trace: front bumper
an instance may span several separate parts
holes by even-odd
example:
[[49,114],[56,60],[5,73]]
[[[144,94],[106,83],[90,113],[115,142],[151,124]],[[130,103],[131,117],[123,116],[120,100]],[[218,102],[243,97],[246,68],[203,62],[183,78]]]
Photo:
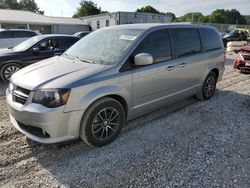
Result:
[[80,111],[76,111],[65,113],[64,110],[64,106],[56,108],[47,108],[41,105],[32,103],[23,105],[12,100],[12,95],[7,89],[6,94],[6,98],[9,112],[11,121],[15,128],[17,129],[31,139],[41,143],[49,144],[50,143],[55,143],[70,140],[77,139],[79,136],[79,130],[82,112]]

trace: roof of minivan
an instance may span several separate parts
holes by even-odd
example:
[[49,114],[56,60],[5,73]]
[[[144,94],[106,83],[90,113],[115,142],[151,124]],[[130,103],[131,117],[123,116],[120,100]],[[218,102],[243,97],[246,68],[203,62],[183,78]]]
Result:
[[160,23],[148,23],[146,24],[129,24],[119,25],[115,26],[107,27],[107,29],[110,28],[116,28],[133,29],[141,29],[146,30],[152,28],[167,28],[165,27],[172,28],[210,28],[215,29],[214,27],[207,25],[191,24],[175,23],[162,24]]

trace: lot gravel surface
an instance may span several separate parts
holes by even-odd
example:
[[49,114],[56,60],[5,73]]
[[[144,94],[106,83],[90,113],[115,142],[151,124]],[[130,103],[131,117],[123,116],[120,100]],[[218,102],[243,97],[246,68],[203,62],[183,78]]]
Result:
[[102,148],[90,148],[80,141],[76,141],[62,144],[43,145],[30,140],[13,128],[9,120],[6,107],[4,90],[7,86],[0,82],[0,187],[237,187],[246,188],[250,187],[250,76],[241,74],[232,69],[232,59],[228,59],[223,81],[219,83],[215,96],[210,101],[199,101],[192,97],[147,115],[128,122],[117,140],[111,144]]

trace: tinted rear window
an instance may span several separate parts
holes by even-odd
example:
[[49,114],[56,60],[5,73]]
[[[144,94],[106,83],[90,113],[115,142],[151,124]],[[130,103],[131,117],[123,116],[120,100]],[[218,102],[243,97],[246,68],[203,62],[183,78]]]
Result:
[[146,38],[145,38],[135,51],[134,54],[135,55],[139,54],[140,53],[148,53],[152,55],[154,59],[154,63],[162,62],[163,61],[170,60],[171,58],[171,46],[169,37],[168,30],[161,30],[150,33]]
[[9,31],[2,31],[4,32],[0,32],[0,39],[12,38],[13,37],[13,33]]
[[174,44],[174,47],[177,58],[178,57],[186,55],[193,54],[201,52],[201,45],[199,35],[199,33],[197,29],[172,29],[171,31]]
[[205,51],[209,51],[222,48],[222,45],[221,41],[222,39],[220,37],[214,30],[210,29],[202,29],[200,30],[201,32],[201,36],[203,40]]
[[27,38],[35,36],[35,33],[26,31],[14,31],[14,38]]

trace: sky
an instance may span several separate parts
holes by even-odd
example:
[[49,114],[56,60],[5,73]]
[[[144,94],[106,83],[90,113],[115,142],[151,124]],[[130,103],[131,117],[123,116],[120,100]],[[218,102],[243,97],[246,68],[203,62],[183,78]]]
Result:
[[[177,17],[181,16],[189,12],[201,12],[205,15],[209,14],[213,11],[217,9],[237,9],[241,14],[246,15],[250,15],[250,0],[91,0],[104,10],[109,12],[124,11],[134,11],[138,8],[143,6],[150,5],[161,11],[166,12],[171,12],[175,13]],[[50,16],[60,16],[71,17],[74,13],[79,5],[80,0],[35,0],[41,10],[45,11],[45,15]]]

